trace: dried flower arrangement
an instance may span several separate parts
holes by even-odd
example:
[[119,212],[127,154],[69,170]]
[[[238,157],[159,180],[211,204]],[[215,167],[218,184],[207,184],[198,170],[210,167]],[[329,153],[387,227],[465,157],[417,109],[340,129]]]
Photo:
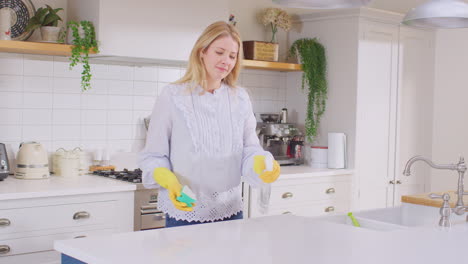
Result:
[[274,43],[278,42],[276,40],[276,34],[278,30],[278,27],[281,28],[286,31],[286,32],[290,30],[291,26],[291,19],[289,15],[284,10],[277,8],[268,8],[263,11],[263,12],[259,18],[260,18],[260,22],[265,26],[269,25],[271,26],[272,34],[272,38],[270,42]]

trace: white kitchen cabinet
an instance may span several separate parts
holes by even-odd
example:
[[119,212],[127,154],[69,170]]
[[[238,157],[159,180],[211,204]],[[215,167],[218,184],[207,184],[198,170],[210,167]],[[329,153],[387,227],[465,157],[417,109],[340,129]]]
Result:
[[[398,205],[401,194],[410,194],[421,193],[427,185],[428,176],[427,172],[416,168],[418,175],[409,177],[402,176],[403,166],[409,157],[419,154],[429,156],[432,139],[431,105],[433,89],[434,50],[433,46],[434,32],[400,26],[402,15],[368,8],[323,12],[301,16],[302,32],[290,32],[290,42],[300,38],[316,38],[325,46],[328,62],[329,93],[326,112],[321,122],[319,143],[326,144],[326,136],[328,132],[343,132],[347,133],[349,168],[355,169],[352,210],[360,210]],[[288,91],[289,110],[300,112],[300,108],[304,108],[304,100],[300,94]]]
[[227,0],[202,0],[196,1],[174,0],[170,1],[156,0],[137,0],[133,1],[119,0],[69,0],[68,9],[68,20],[89,20],[93,22],[96,28],[97,37],[100,44],[100,53],[96,57],[117,57],[121,59],[127,57],[155,60],[187,61],[192,47],[204,28],[213,22],[221,20],[226,21],[229,15]]
[[276,182],[272,183],[268,211],[264,215],[259,208],[259,201],[260,189],[250,187],[249,194],[249,204],[248,213],[249,217],[259,217],[267,215],[290,214],[305,216],[317,216],[336,213],[343,213],[348,211],[350,207],[351,187],[351,175],[349,171],[345,171],[342,175],[310,174],[312,173],[296,174],[282,174]]
[[117,192],[94,194],[33,198],[0,201],[0,263],[7,264],[20,264],[33,263],[37,264],[54,263],[60,263],[60,254],[53,250],[53,244],[54,240],[70,239],[121,232],[133,232],[133,204],[134,194],[132,190],[124,192]]

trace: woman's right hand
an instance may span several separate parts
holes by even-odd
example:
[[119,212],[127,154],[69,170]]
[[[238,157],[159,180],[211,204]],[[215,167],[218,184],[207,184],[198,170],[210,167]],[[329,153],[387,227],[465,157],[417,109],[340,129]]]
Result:
[[162,187],[169,191],[169,197],[176,209],[184,211],[192,211],[195,204],[192,203],[192,207],[188,207],[187,204],[176,200],[181,194],[182,187],[177,179],[174,173],[172,173],[169,169],[162,167],[158,168],[154,169],[153,173],[153,177],[156,182]]

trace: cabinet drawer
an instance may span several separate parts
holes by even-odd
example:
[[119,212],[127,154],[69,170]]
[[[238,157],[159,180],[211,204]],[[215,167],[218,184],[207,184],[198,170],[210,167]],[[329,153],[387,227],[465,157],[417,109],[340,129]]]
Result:
[[340,199],[346,199],[350,194],[350,184],[347,182],[332,182],[328,183],[316,183],[310,184],[296,185],[272,186],[270,200],[270,206],[285,206],[292,205],[297,203],[306,202],[325,200]]
[[66,227],[75,227],[108,223],[112,223],[112,217],[115,206],[115,201],[101,201],[99,202],[45,206],[0,210],[0,235],[4,234],[28,232],[37,230],[52,229],[56,229]]
[[0,240],[0,252],[5,252],[0,254],[0,264],[2,261],[2,257],[20,254],[37,252],[42,251],[53,250],[53,246],[54,240],[62,240],[99,235],[110,234],[116,230],[113,229],[100,229],[96,230],[80,231],[68,233],[54,234],[44,236],[30,237],[21,238],[17,239],[5,240]]
[[[300,216],[315,216],[330,215],[338,213],[344,213],[349,211],[350,205],[348,201],[327,201],[325,202],[316,203],[310,204],[305,204],[297,205],[286,207],[270,207],[266,215],[294,214]],[[252,217],[266,216],[257,211],[252,213]]]

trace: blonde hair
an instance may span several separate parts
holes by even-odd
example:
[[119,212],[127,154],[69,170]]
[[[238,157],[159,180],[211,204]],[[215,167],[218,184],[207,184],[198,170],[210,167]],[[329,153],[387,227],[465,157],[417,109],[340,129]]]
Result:
[[240,62],[243,58],[243,49],[240,34],[234,26],[223,21],[218,21],[208,26],[197,40],[191,52],[188,63],[187,71],[183,77],[175,82],[176,84],[189,83],[189,89],[192,90],[199,85],[206,91],[207,89],[207,73],[201,57],[202,52],[206,51],[212,43],[219,38],[229,36],[238,43],[239,50],[238,50],[236,63],[232,70],[223,80],[223,82],[231,87],[235,88],[236,84],[241,68],[241,64]]

